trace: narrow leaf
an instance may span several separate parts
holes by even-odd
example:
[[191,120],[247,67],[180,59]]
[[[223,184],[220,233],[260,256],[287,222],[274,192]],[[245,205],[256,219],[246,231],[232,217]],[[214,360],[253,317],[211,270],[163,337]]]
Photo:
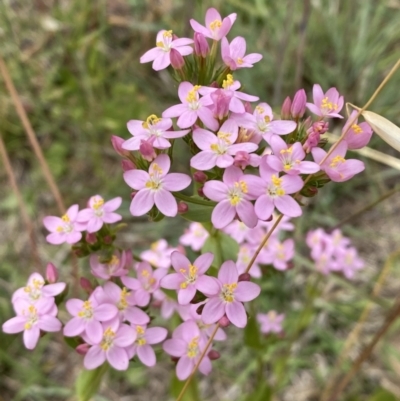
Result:
[[103,377],[105,373],[108,369],[108,364],[105,363],[99,367],[93,370],[82,370],[77,379],[76,384],[76,393],[78,401],[90,401],[94,395],[96,395],[100,387],[101,382]]

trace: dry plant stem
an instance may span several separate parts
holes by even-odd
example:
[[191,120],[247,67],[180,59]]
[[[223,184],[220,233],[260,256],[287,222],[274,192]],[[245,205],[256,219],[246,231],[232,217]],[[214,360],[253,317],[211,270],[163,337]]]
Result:
[[399,316],[400,314],[400,297],[398,297],[394,307],[390,311],[383,324],[379,330],[368,345],[354,362],[349,372],[342,379],[337,386],[335,386],[334,392],[328,400],[329,401],[336,401],[340,395],[350,382],[361,367],[363,363],[371,354],[375,346],[384,335]]
[[[322,394],[321,401],[326,401],[329,394],[334,387],[337,372],[346,358],[349,350],[358,339],[361,333],[364,324],[368,317],[373,305],[373,300],[371,300],[365,307],[360,316],[354,328],[347,337],[342,350],[334,366],[330,375],[331,380],[328,380]],[[377,298],[381,291],[384,283],[393,265],[393,261],[400,255],[400,249],[393,253],[390,254],[374,286],[372,294],[372,299]]]
[[176,401],[181,401],[187,389],[197,370],[200,365],[210,346],[219,328],[219,323],[217,323],[215,328],[210,337],[198,361],[194,367],[190,375],[186,381]]
[[8,176],[9,181],[13,191],[17,199],[20,211],[27,231],[29,236],[31,248],[32,257],[35,264],[39,270],[41,266],[40,258],[38,252],[34,234],[34,227],[32,222],[27,211],[23,198],[18,186],[7,152],[5,145],[2,138],[2,136],[0,133],[0,155],[3,160],[6,172]]
[[56,201],[60,214],[63,215],[66,210],[59,190],[56,184],[53,176],[45,159],[35,133],[31,125],[20,98],[11,78],[7,67],[2,57],[0,55],[0,70],[15,107],[32,147],[39,162],[45,178]]

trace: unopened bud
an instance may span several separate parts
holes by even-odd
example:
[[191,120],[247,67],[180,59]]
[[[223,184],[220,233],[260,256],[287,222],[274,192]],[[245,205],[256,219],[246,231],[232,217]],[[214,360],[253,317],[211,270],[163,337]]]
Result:
[[238,278],[238,282],[245,281],[250,281],[251,279],[251,277],[249,273],[243,273],[241,274],[240,274]]
[[90,281],[86,278],[85,277],[81,277],[79,282],[81,287],[86,293],[90,295],[93,291],[94,290],[92,285]]
[[46,279],[48,282],[48,283],[52,284],[57,282],[58,278],[59,277],[57,268],[55,267],[53,263],[52,264],[51,262],[47,264],[46,269]]
[[186,205],[188,204],[182,201],[181,200],[178,204],[178,212],[179,214],[183,214],[187,212],[189,209],[188,205]]
[[184,58],[183,57],[180,53],[180,52],[173,48],[170,51],[170,57],[171,65],[174,69],[179,70],[183,68],[185,64]]
[[221,120],[227,116],[229,112],[229,108],[231,100],[233,96],[233,92],[229,90],[218,89],[211,93],[211,98],[214,104],[213,109],[213,114],[217,119]]
[[209,51],[209,46],[207,41],[204,35],[201,33],[196,32],[194,35],[194,51],[197,56],[200,56],[204,58],[207,57],[208,54],[210,50]]
[[107,236],[104,236],[103,240],[105,244],[109,245],[110,244],[113,242],[113,238],[109,235],[105,235]]
[[151,141],[150,140],[144,141],[146,140],[141,140],[141,142],[139,150],[144,159],[150,162],[154,160],[156,157],[157,156],[155,152]]
[[318,193],[318,188],[313,186],[308,186],[304,188],[303,188],[300,193],[302,196],[309,197],[313,197],[317,195]]
[[198,171],[194,173],[193,177],[195,182],[203,184],[207,181],[208,178],[206,174],[202,171]]
[[202,187],[198,189],[197,192],[199,196],[204,197],[205,197],[205,195],[203,191],[203,187]]
[[210,350],[208,354],[207,355],[210,360],[215,360],[219,359],[221,355],[220,354],[218,351],[214,350]]
[[131,170],[136,169],[136,167],[134,163],[130,160],[124,159],[121,161],[122,169],[125,172]]
[[291,107],[292,103],[290,97],[286,97],[286,98],[283,103],[281,109],[281,119],[286,120],[290,119],[291,115]]
[[306,106],[307,98],[306,93],[304,89],[299,89],[294,96],[290,111],[292,117],[296,119],[301,118],[304,114],[306,110]]
[[171,357],[171,361],[175,363],[177,363],[178,362],[180,358],[178,357]]
[[131,199],[132,201],[133,199],[136,195],[138,192],[139,191],[132,191],[130,195]]
[[228,327],[230,325],[230,321],[225,314],[219,321],[220,322],[218,322],[221,327]]
[[287,270],[290,270],[294,268],[294,262],[292,261],[288,261],[286,267],[287,265]]
[[85,237],[86,242],[92,245],[96,243],[97,242],[97,238],[95,233],[87,233]]
[[129,151],[122,148],[122,145],[125,141],[126,140],[122,138],[115,135],[112,135],[111,138],[111,142],[114,149],[120,156],[127,157],[131,154],[130,153]]
[[82,355],[86,355],[90,348],[90,345],[86,343],[82,344],[81,344],[76,347],[75,350],[78,354]]
[[245,151],[238,151],[235,156],[234,159],[234,166],[238,167],[243,169],[249,165],[250,157],[249,153]]

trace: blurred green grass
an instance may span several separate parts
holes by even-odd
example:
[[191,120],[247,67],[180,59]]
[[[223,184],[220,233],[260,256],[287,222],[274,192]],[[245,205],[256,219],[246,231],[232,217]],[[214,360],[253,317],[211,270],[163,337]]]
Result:
[[[0,30],[1,50],[46,156],[67,204],[81,203],[96,192],[108,197],[120,195],[129,202],[129,188],[123,183],[119,159],[109,143],[112,133],[127,138],[126,122],[131,118],[142,119],[153,113],[157,114],[176,101],[176,86],[166,72],[155,73],[149,64],[141,65],[138,58],[154,44],[156,31],[171,28],[178,36],[189,36],[191,31],[188,21],[192,17],[203,23],[206,8],[214,6],[224,15],[237,11],[238,18],[228,38],[245,36],[249,52],[261,52],[265,58],[252,69],[242,70],[236,74],[247,92],[258,96],[279,111],[283,99],[303,86],[311,96],[312,85],[317,82],[325,89],[335,85],[348,101],[361,106],[366,101],[398,58],[400,53],[400,1],[344,0],[265,1],[261,0],[190,1],[176,0],[58,0],[2,0],[0,4]],[[8,379],[0,387],[0,400],[44,400],[67,399],[72,377],[65,378],[60,370],[51,372],[64,349],[46,339],[33,354],[26,354],[20,343],[0,333],[0,372]],[[11,157],[30,214],[36,222],[42,258],[47,261],[50,257],[68,267],[66,253],[43,245],[42,216],[58,213],[3,83],[0,83],[0,129]],[[356,207],[378,197],[398,179],[399,172],[364,159],[368,166],[366,173],[346,184],[324,188],[305,219],[300,220],[296,235],[299,242],[307,229],[318,224],[331,225]],[[0,314],[2,321],[10,315],[9,298],[14,289],[23,284],[31,268],[28,244],[18,231],[23,231],[15,198],[9,189],[5,173],[1,169],[1,176],[0,217],[4,228],[0,246]],[[327,326],[342,334],[348,332],[365,302],[352,293],[355,302],[351,306],[322,304],[321,309],[329,315]],[[145,247],[148,240],[155,240],[160,233],[174,242],[182,226],[180,221],[165,220],[157,226],[142,221],[135,224],[130,231],[139,246]],[[398,72],[370,108],[400,125],[400,76]],[[325,329],[312,333],[328,355],[336,355],[339,345]],[[222,359],[214,368],[221,371],[221,380],[227,386],[235,382],[236,373]],[[282,294],[272,292],[265,308],[281,306],[289,289]],[[137,386],[140,379],[114,374],[121,383],[121,389]],[[372,146],[390,154],[397,155],[378,138],[373,138]],[[305,348],[299,359],[312,369],[313,362],[307,358],[312,348]],[[354,225],[350,230],[363,248],[363,231]],[[394,211],[380,208],[382,221],[392,218]],[[248,390],[247,373],[238,380],[244,391]],[[233,347],[241,348],[239,334]],[[177,160],[177,168],[184,168],[183,161]],[[383,253],[373,262],[385,260]],[[337,205],[345,198],[345,208]],[[296,278],[290,274],[287,283]],[[239,355],[235,360],[242,365]],[[251,351],[243,351],[247,357]]]

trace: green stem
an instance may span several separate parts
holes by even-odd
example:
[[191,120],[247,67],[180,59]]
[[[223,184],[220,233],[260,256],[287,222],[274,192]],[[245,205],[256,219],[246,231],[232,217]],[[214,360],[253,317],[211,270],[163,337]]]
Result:
[[173,194],[175,198],[176,198],[183,201],[195,204],[203,205],[212,207],[216,205],[217,204],[216,202],[208,201],[191,197],[177,192],[174,192]]

